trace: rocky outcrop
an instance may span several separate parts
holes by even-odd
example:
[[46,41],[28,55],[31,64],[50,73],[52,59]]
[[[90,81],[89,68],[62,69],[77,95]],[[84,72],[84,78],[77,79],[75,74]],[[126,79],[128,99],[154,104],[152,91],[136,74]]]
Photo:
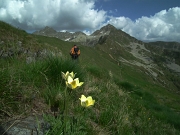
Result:
[[27,116],[29,117],[14,120],[10,121],[9,121],[6,123],[2,125],[1,124],[0,130],[0,134],[5,135],[42,135],[47,134],[45,133],[49,130],[50,126],[47,122],[44,121],[42,116]]

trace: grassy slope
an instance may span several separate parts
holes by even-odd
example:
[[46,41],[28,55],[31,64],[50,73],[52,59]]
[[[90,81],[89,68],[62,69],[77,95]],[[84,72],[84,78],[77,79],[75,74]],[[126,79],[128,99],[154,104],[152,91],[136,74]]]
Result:
[[[142,72],[140,71],[138,67],[132,67],[128,65],[125,65],[122,63],[119,64],[110,57],[107,53],[103,52],[98,49],[91,47],[83,46],[79,46],[81,50],[81,55],[79,59],[80,64],[86,67],[91,66],[93,66],[101,69],[102,73],[111,71],[115,78],[117,78],[122,82],[127,82],[133,85],[133,87],[134,87],[132,91],[136,91],[136,87],[140,87],[139,91],[137,91],[141,94],[136,98],[140,99],[141,97],[145,98],[143,101],[148,102],[149,98],[143,97],[144,93],[146,94],[146,92],[155,99],[154,100],[152,104],[152,105],[148,103],[145,103],[147,108],[153,110],[151,111],[157,115],[158,115],[159,111],[156,110],[156,106],[157,108],[159,107],[163,114],[163,110],[164,106],[166,106],[170,108],[179,112],[180,108],[178,104],[180,101],[179,95],[176,94],[172,92],[168,89],[162,86],[157,82],[156,82],[151,78]],[[58,39],[52,41],[54,42],[50,44],[55,46],[62,50],[62,51],[66,57],[69,57],[69,53],[68,55],[69,49],[74,44],[72,43],[65,43],[67,42],[60,43]],[[47,43],[50,40],[46,40]],[[176,118],[179,118],[178,114]],[[169,117],[173,117],[171,116],[166,116]],[[165,111],[164,113],[166,113],[166,109]],[[122,88],[121,84],[120,87]]]
[[[179,112],[180,108],[179,104],[180,100],[179,95],[173,93],[156,82],[155,82],[136,67],[132,67],[128,65],[125,65],[122,63],[119,64],[115,61],[106,53],[96,48],[84,46],[79,46],[81,50],[81,55],[79,59],[79,65],[88,72],[89,76],[87,83],[84,88],[89,87],[94,88],[95,86],[100,90],[105,92],[97,93],[93,91],[86,94],[92,94],[97,101],[96,109],[100,111],[99,116],[98,123],[96,118],[91,117],[94,121],[104,128],[105,132],[118,133],[123,130],[124,134],[131,133],[137,133],[142,134],[150,131],[142,130],[144,124],[150,123],[147,121],[142,118],[143,114],[138,114],[138,118],[136,115],[136,112],[143,113],[144,108],[149,109],[152,114],[163,121],[169,123],[173,125],[178,129],[180,122],[177,120],[180,118],[179,114],[174,112]],[[30,46],[33,48],[46,48],[61,51],[61,52],[65,58],[70,59],[69,52],[70,49],[74,43],[65,42],[58,39],[41,36],[30,35],[18,30],[5,25],[10,32],[5,34],[10,35],[6,38],[5,36],[1,37],[1,40],[4,41],[8,38],[12,40],[6,42],[10,45],[18,41],[22,39],[26,46]],[[8,74],[15,72],[17,67],[23,68],[27,68],[26,65],[22,66],[23,62],[19,61],[9,60],[8,64],[6,60],[1,60],[1,72],[3,72],[5,76],[0,76],[8,79],[7,73],[4,73],[4,69],[10,69],[7,70]],[[116,118],[120,121],[113,121],[122,128],[117,129],[117,127],[111,127],[108,123],[113,125],[113,122],[111,116],[117,114]],[[128,123],[124,122],[124,118],[118,117],[122,115],[122,117],[128,116],[130,120],[129,119]],[[120,90],[126,91],[125,92],[124,96],[117,96],[117,92],[124,93]],[[122,108],[124,106],[132,106],[132,109],[127,110]],[[37,83],[36,86],[32,87],[32,91],[34,91],[39,87]],[[139,122],[145,122],[138,125],[137,123],[138,119],[143,119]],[[128,125],[127,132],[123,127],[120,123],[124,124],[125,128]],[[143,116],[149,118],[152,115],[148,114]],[[122,109],[118,112],[116,111],[118,106]],[[110,80],[109,76],[110,72],[113,76]],[[33,73],[28,79],[34,78]],[[155,124],[152,120],[150,127]],[[5,81],[0,80],[3,86]],[[16,86],[17,82],[12,83],[12,85]],[[47,83],[40,87],[46,87]],[[137,126],[133,127],[133,122]],[[25,80],[21,82],[26,82],[26,78],[24,78]],[[130,94],[132,98],[128,99]],[[28,83],[24,86],[28,87]],[[170,133],[174,133],[173,131],[169,131]],[[125,113],[125,110],[130,112]],[[163,125],[159,124],[160,128]],[[110,93],[116,95],[109,95]],[[19,90],[14,93],[20,92]],[[166,129],[170,130],[171,127]],[[115,104],[117,101],[119,104]],[[1,108],[1,112],[2,110],[5,108]],[[155,134],[158,131],[154,131]],[[167,132],[163,133],[167,135]],[[30,98],[26,98],[26,100]],[[140,107],[142,104],[142,108]],[[113,105],[115,108],[113,109]],[[125,93],[128,92],[129,94]],[[130,99],[127,101],[125,100]]]

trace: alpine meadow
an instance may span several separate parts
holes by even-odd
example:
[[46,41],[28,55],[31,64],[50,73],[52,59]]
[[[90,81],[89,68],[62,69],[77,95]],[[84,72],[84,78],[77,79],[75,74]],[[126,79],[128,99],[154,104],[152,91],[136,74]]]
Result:
[[[180,43],[174,42],[152,42],[148,43],[138,40],[124,32],[111,25],[104,26],[89,36],[79,32],[72,34],[63,35],[48,27],[43,30],[31,34],[27,33],[23,30],[16,28],[4,22],[0,21],[0,134],[5,135],[13,134],[22,135],[118,135],[180,135]],[[80,49],[81,53],[78,60],[72,60],[69,51],[75,43]]]

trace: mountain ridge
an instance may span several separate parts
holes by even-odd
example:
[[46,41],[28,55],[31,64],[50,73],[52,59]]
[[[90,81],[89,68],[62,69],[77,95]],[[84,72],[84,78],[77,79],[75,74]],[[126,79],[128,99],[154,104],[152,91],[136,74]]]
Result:
[[[52,37],[55,37],[65,41],[76,42],[80,43],[84,45],[93,46],[99,43],[99,40],[101,44],[102,39],[102,37],[104,41],[104,37],[107,37],[110,33],[111,32],[118,30],[113,26],[114,25],[109,24],[105,26],[104,26],[99,30],[97,30],[93,33],[90,35],[86,35],[85,33],[81,32],[75,32],[73,33],[65,31],[67,32],[58,32],[52,28],[51,28],[47,26],[43,29],[42,30],[36,31],[33,33],[31,34],[40,35]],[[121,35],[125,35],[127,36],[128,34],[120,30],[119,31],[123,34]],[[131,37],[130,35],[129,37]]]
[[139,43],[146,43],[151,45],[153,44],[157,46],[163,46],[163,48],[168,49],[171,44],[172,47],[172,44],[176,44],[174,48],[174,51],[176,51],[176,47],[177,47],[179,52],[180,50],[180,43],[171,41],[170,42],[162,41],[145,42],[137,39],[131,36],[125,32],[121,30],[116,28],[112,25],[110,24],[106,24],[108,25],[104,26],[98,30],[97,30],[90,35],[86,35],[85,33],[79,31],[75,32],[67,32],[69,31],[63,32],[58,32],[52,28],[47,26],[44,28],[38,31],[33,32],[32,34],[39,35],[47,36],[51,37],[55,37],[65,41],[78,42],[83,44],[84,45],[88,45],[92,46],[87,42],[93,42],[93,40],[97,41],[92,45],[98,44],[99,39],[110,34],[110,32],[117,31],[121,31],[118,33],[121,33],[125,38],[125,36],[128,37],[133,40]]

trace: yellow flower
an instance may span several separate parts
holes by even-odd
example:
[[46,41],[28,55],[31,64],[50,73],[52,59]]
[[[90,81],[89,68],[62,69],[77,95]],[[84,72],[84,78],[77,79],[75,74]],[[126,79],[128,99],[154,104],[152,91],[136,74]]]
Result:
[[73,70],[70,74],[69,71],[67,71],[66,74],[63,72],[61,72],[62,74],[63,79],[67,80],[69,75],[70,76],[73,78],[74,78],[76,73],[74,75]]
[[81,98],[79,98],[81,101],[81,105],[84,107],[86,107],[86,102],[87,98],[83,95],[81,95]]
[[87,98],[83,95],[81,95],[81,98],[79,98],[81,101],[81,106],[85,107],[89,107],[93,105],[94,105],[95,101],[96,100],[93,100],[91,96],[88,96]]
[[79,84],[79,78],[74,79],[70,76],[68,76],[67,79],[66,84],[69,88],[74,89],[81,86],[84,82],[80,82]]

